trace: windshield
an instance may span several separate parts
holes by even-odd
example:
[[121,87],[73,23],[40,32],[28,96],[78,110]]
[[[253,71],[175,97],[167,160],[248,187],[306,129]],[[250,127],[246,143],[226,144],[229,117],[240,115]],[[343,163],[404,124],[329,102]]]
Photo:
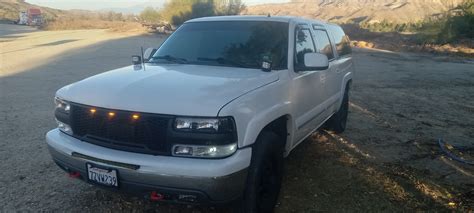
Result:
[[273,70],[287,69],[288,29],[288,23],[279,22],[257,21],[223,21],[221,22],[198,22],[186,23],[179,28],[176,32],[172,34],[154,55],[150,62],[155,63],[178,63],[220,66],[240,67],[261,69],[263,60],[271,60]]

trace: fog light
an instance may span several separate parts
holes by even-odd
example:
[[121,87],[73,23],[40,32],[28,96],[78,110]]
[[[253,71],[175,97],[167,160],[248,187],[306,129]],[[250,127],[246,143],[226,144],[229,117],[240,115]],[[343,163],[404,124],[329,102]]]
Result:
[[201,145],[174,145],[172,149],[172,155],[175,156],[189,157],[204,158],[219,158],[226,157],[231,155],[237,150],[237,146],[235,142],[231,144],[223,145],[209,145],[205,146]]
[[193,153],[193,149],[192,147],[182,146],[176,146],[175,149],[174,153],[177,155],[192,155]]
[[57,120],[56,121],[58,125],[58,129],[63,132],[67,134],[72,135],[73,133],[73,132],[70,126],[69,125]]

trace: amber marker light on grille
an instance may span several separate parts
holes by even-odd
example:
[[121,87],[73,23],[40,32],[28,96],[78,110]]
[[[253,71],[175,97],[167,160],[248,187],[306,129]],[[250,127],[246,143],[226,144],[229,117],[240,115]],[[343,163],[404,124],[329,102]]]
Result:
[[115,115],[115,113],[113,112],[109,112],[108,115],[110,118],[114,117]]
[[94,108],[90,109],[90,113],[93,114],[97,113],[96,112],[96,110],[97,109]]
[[132,117],[133,120],[137,120],[141,117],[137,114],[133,114]]

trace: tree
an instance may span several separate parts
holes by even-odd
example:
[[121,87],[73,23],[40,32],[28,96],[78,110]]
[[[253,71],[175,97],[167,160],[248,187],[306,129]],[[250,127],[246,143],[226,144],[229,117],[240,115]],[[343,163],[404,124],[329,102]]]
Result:
[[162,19],[162,18],[159,12],[153,8],[151,7],[146,7],[140,14],[140,19],[144,21],[144,22],[151,23],[159,23]]
[[245,10],[246,6],[243,4],[241,0],[217,0],[215,3],[216,5],[217,15],[237,15],[244,10]]
[[192,5],[201,1],[195,0],[169,0],[160,11],[163,20],[172,23],[176,25],[174,22],[181,23],[187,20],[185,16],[192,10]]
[[160,12],[162,16],[163,20],[167,21],[175,25],[179,25],[190,19],[208,16],[225,15],[235,15],[240,14],[241,11],[245,9],[245,5],[243,4],[241,0],[171,0],[166,3],[164,7]]
[[186,21],[190,19],[209,16],[214,16],[216,15],[215,6],[214,2],[211,0],[207,0],[209,1],[200,1],[194,2],[191,6],[191,10],[189,11],[180,12],[180,14],[173,15],[171,20],[171,24],[176,25],[180,25]]

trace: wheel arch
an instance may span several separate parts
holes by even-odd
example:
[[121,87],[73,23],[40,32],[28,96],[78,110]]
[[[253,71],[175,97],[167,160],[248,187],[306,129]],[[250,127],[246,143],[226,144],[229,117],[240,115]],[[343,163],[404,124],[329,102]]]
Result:
[[278,135],[280,145],[282,145],[286,151],[288,149],[290,144],[291,138],[290,136],[292,135],[291,130],[293,129],[292,118],[290,114],[285,114],[275,119],[269,123],[264,127],[262,129],[259,134],[259,136],[264,132],[272,132]]
[[337,103],[337,109],[341,106],[345,91],[348,86],[348,85],[352,84],[353,72],[349,72],[345,74],[342,81],[340,93],[339,100]]

